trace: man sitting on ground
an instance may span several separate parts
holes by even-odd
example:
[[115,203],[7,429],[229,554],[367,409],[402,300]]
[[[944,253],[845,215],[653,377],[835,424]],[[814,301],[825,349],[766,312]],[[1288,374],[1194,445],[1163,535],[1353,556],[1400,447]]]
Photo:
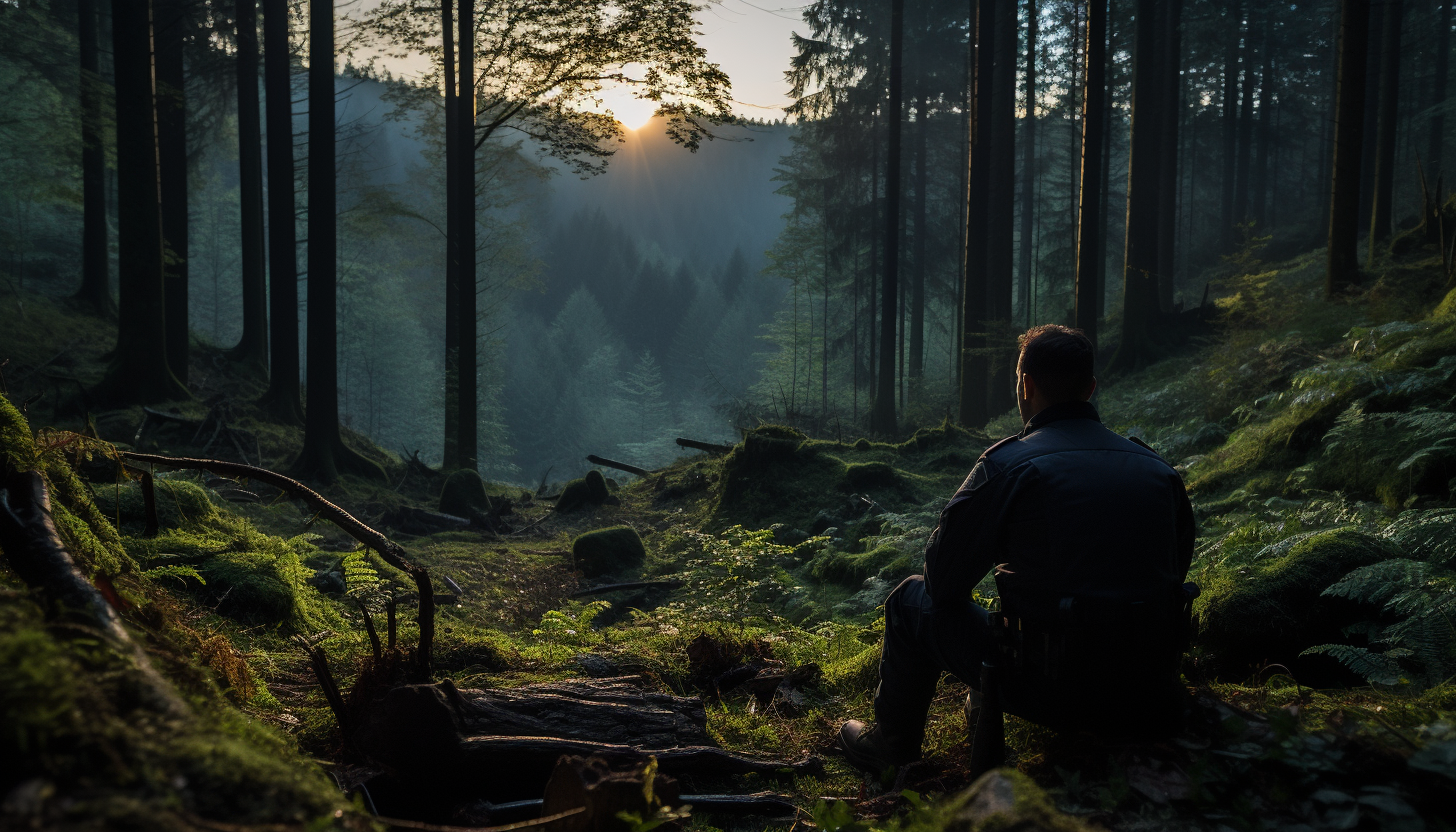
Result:
[[[885,637],[875,698],[875,725],[849,719],[841,728],[839,742],[850,762],[874,772],[919,759],[927,714],[941,672],[951,673],[974,689],[967,702],[968,720],[984,661],[994,658],[992,616],[1009,610],[1055,618],[1057,610],[1090,609],[1168,598],[1181,591],[1194,546],[1194,518],[1181,477],[1155,451],[1104,428],[1090,399],[1096,387],[1093,345],[1080,330],[1045,324],[1021,335],[1016,388],[1023,431],[988,448],[943,511],[927,545],[924,575],[906,578],[885,602]],[[972,602],[972,590],[994,568],[1003,612],[992,613]],[[1070,703],[1087,694],[1085,677],[1059,681],[1053,699]],[[1140,649],[1135,645],[1119,645],[1110,652]]]

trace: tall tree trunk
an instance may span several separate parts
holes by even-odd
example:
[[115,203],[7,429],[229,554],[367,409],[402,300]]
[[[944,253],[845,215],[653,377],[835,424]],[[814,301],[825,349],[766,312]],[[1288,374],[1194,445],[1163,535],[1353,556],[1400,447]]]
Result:
[[821,246],[823,250],[822,267],[822,296],[821,319],[822,328],[821,349],[821,408],[820,417],[827,425],[828,408],[829,325],[830,280],[829,275],[830,248],[829,235],[829,187],[830,181],[825,178],[822,182],[822,223]]
[[230,357],[251,370],[265,371],[268,364],[268,299],[265,264],[264,218],[261,127],[259,99],[259,56],[257,31],[256,0],[236,0],[238,105],[240,230],[240,249],[242,280],[242,335],[240,341],[230,352]]
[[1266,11],[1263,36],[1264,60],[1260,81],[1259,102],[1259,127],[1257,137],[1257,165],[1253,174],[1253,191],[1250,215],[1257,229],[1262,232],[1266,226],[1266,208],[1268,200],[1273,109],[1273,89],[1276,82],[1274,71],[1274,56],[1276,51],[1273,40],[1274,26],[1274,14]]
[[474,158],[475,150],[475,89],[473,0],[461,0],[458,13],[459,82],[457,100],[457,122],[459,149],[457,163],[457,189],[458,207],[456,227],[459,256],[457,314],[457,331],[460,347],[459,352],[457,448],[460,469],[476,470],[478,450],[477,377],[476,228],[475,215],[476,203]]
[[1436,34],[1431,93],[1426,175],[1429,181],[1433,182],[1441,175],[1444,138],[1444,113],[1442,107],[1446,99],[1449,68],[1451,14],[1452,0],[1440,0],[1435,11]]
[[[992,91],[993,116],[990,125],[991,154],[988,216],[987,271],[989,316],[1005,331],[1012,326],[1012,295],[1015,278],[1014,267],[1015,74],[1018,57],[1016,30],[1017,20],[1015,0],[998,0],[994,53],[995,63]],[[1015,408],[1014,377],[1016,347],[1014,341],[1002,340],[990,345],[996,348],[989,373],[988,404],[992,415]]]
[[[1243,28],[1243,53],[1241,61],[1240,105],[1238,123],[1238,145],[1236,161],[1236,178],[1234,204],[1234,223],[1241,225],[1247,223],[1249,216],[1249,190],[1251,166],[1255,54],[1254,41],[1253,9],[1250,9],[1246,24]],[[1241,230],[1236,233],[1235,244],[1241,246],[1246,233]]]
[[455,27],[453,7],[456,0],[442,0],[442,54],[444,86],[445,142],[445,202],[446,210],[445,233],[446,238],[444,328],[445,353],[444,360],[444,426],[442,470],[449,472],[459,468],[458,435],[459,411],[459,343],[457,305],[459,294],[459,259],[457,226],[459,210],[458,188],[460,147],[458,121],[457,74],[455,58]]
[[1376,169],[1374,175],[1373,198],[1369,239],[1368,260],[1373,267],[1378,248],[1389,240],[1392,232],[1392,192],[1397,134],[1401,40],[1404,4],[1402,0],[1384,0],[1383,42],[1381,52],[1379,118],[1377,134]]
[[927,228],[927,202],[928,122],[926,96],[923,92],[918,96],[915,157],[915,203],[913,248],[914,268],[910,301],[910,322],[908,375],[912,380],[923,377],[924,353],[925,282],[927,270],[926,255],[929,232]]
[[[1325,184],[1316,191],[1319,196],[1319,216],[1329,217],[1331,209],[1331,190],[1325,177],[1329,176],[1332,169],[1332,153],[1335,142],[1334,118],[1321,119],[1322,124],[1320,152],[1316,164],[1317,179]],[[1332,14],[1330,24],[1330,42],[1336,46],[1331,50],[1328,70],[1330,79],[1338,79],[1341,57],[1339,45],[1341,34],[1341,14]],[[1338,108],[1338,81],[1327,86],[1329,97],[1327,111],[1333,114]]]
[[264,20],[263,24],[267,131],[268,223],[270,316],[269,387],[261,402],[275,420],[288,425],[304,425],[304,413],[300,391],[297,268],[297,240],[294,171],[292,81],[289,48],[289,0],[263,0]]
[[310,0],[310,50],[308,74],[307,356],[307,397],[303,448],[293,467],[297,474],[327,482],[335,481],[341,473],[352,472],[382,477],[382,469],[343,444],[338,418],[337,361],[337,232],[333,0]]
[[1088,5],[1085,59],[1085,82],[1082,111],[1083,133],[1081,160],[1082,169],[1078,223],[1074,296],[1074,322],[1096,346],[1098,336],[1101,286],[1099,280],[1101,253],[1100,237],[1105,231],[1100,214],[1103,209],[1103,152],[1107,139],[1105,129],[1105,96],[1107,0],[1091,0]]
[[1243,11],[1242,0],[1229,0],[1229,14],[1225,27],[1227,39],[1225,46],[1224,65],[1222,159],[1220,230],[1221,249],[1230,250],[1236,241],[1234,225],[1238,220],[1235,210],[1235,183],[1236,179],[1238,82],[1238,52]]
[[1332,164],[1326,296],[1331,297],[1346,285],[1360,282],[1357,248],[1362,149],[1364,128],[1365,94],[1369,0],[1342,0],[1338,53],[1339,59],[1335,116],[1335,133]]
[[1027,0],[1028,23],[1027,27],[1026,112],[1023,136],[1020,238],[1020,292],[1028,326],[1032,323],[1033,314],[1031,296],[1033,248],[1035,177],[1036,103],[1036,47],[1039,26],[1037,0]]
[[876,277],[879,273],[881,227],[879,208],[879,185],[880,179],[879,156],[879,108],[877,103],[872,121],[871,183],[869,221],[871,244],[869,269],[871,276],[867,290],[869,305],[867,322],[868,330],[868,352],[867,356],[868,386],[871,401],[869,417],[872,425],[874,416],[873,403],[878,397],[878,370],[879,366],[877,348],[879,337],[877,322],[877,311]]
[[189,347],[189,203],[187,159],[187,113],[185,91],[183,32],[186,12],[186,0],[164,0],[157,5],[155,28],[155,66],[157,90],[159,168],[164,246],[164,290],[167,313],[167,348],[169,368],[184,385],[188,382]]
[[1369,229],[1374,198],[1374,175],[1376,166],[1377,132],[1379,123],[1381,48],[1383,44],[1384,8],[1383,1],[1378,3],[1372,3],[1370,8],[1365,69],[1365,102],[1362,131],[1362,155],[1360,172],[1359,225],[1363,232]]
[[96,0],[78,0],[79,97],[81,112],[82,144],[83,233],[82,238],[82,280],[76,298],[95,313],[109,317],[116,315],[116,305],[110,293],[108,232],[105,187],[106,174],[102,108],[105,85],[99,73],[99,50]]
[[1156,272],[1158,265],[1158,192],[1160,180],[1159,135],[1161,131],[1162,69],[1159,65],[1157,0],[1138,0],[1135,36],[1128,186],[1128,201],[1123,272],[1123,318],[1120,344],[1110,363],[1110,370],[1125,371],[1143,366],[1153,356],[1152,330],[1158,307]]
[[160,183],[159,179],[156,93],[152,53],[153,33],[150,0],[112,0],[112,21],[117,103],[117,169],[118,203],[126,208],[118,216],[119,264],[119,300],[118,339],[112,363],[94,393],[97,399],[111,403],[149,403],[189,397],[189,393],[168,367],[167,354]]
[[1163,71],[1162,123],[1160,127],[1160,143],[1157,276],[1158,303],[1161,311],[1173,310],[1175,287],[1179,168],[1179,123],[1182,113],[1181,102],[1181,22],[1182,0],[1165,0],[1163,11],[1162,57]]
[[881,293],[882,304],[880,338],[879,379],[871,413],[871,431],[884,436],[892,436],[898,431],[895,407],[895,352],[893,348],[896,336],[900,213],[901,136],[903,117],[902,84],[904,0],[891,0],[890,62],[885,216],[884,221],[885,247]]
[[997,0],[971,0],[972,21],[970,42],[974,52],[972,123],[970,143],[970,167],[966,217],[965,288],[961,312],[963,321],[961,363],[962,367],[958,413],[961,425],[978,428],[989,420],[988,383],[988,359],[984,353],[987,312],[987,229],[991,155],[990,128],[993,114],[991,84],[994,73],[994,43]]
[[[1097,254],[1097,272],[1095,292],[1096,307],[1094,317],[1100,321],[1106,317],[1106,306],[1109,270],[1112,266],[1110,253],[1112,242],[1109,229],[1111,220],[1110,197],[1113,186],[1111,172],[1113,110],[1111,98],[1111,92],[1104,75],[1103,96],[1103,137],[1100,200],[1100,208],[1098,213]],[[1104,46],[1111,41],[1111,31]]]

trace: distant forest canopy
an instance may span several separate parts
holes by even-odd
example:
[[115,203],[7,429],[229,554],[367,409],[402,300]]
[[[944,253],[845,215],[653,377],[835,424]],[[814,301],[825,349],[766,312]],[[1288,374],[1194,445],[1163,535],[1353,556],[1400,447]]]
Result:
[[[1013,334],[1035,322],[1072,322],[1094,333],[1112,372],[1139,367],[1186,335],[1185,320],[1225,275],[1323,245],[1331,251],[1327,295],[1362,280],[1360,264],[1408,227],[1434,239],[1446,143],[1451,3],[1428,0],[1270,4],[1241,0],[980,0],[967,3],[821,0],[804,7],[786,122],[733,119],[729,80],[695,42],[692,3],[669,0],[503,3],[388,0],[364,10],[296,0],[20,0],[0,5],[0,75],[10,108],[0,127],[0,252],[10,290],[70,297],[119,323],[116,360],[95,401],[120,404],[182,399],[197,344],[270,382],[264,404],[276,420],[306,427],[300,471],[325,478],[368,468],[338,438],[340,421],[390,449],[524,483],[579,474],[591,452],[650,467],[678,452],[672,437],[732,440],[735,428],[772,420],[826,435],[895,434],[948,417],[976,427],[1012,409]],[[661,106],[657,120],[635,135],[590,106],[604,79],[621,75]],[[428,58],[430,70],[408,83],[349,60],[367,53]]]

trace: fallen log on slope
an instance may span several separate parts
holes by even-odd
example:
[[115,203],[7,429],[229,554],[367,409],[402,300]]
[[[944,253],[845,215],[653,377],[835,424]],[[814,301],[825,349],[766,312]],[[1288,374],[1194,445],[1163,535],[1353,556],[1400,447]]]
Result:
[[652,474],[649,470],[629,464],[612,460],[592,454],[586,456],[586,460],[596,465],[613,468],[645,478]]
[[718,455],[726,454],[732,451],[734,446],[705,442],[678,437],[675,441],[679,446],[696,450],[699,450]]

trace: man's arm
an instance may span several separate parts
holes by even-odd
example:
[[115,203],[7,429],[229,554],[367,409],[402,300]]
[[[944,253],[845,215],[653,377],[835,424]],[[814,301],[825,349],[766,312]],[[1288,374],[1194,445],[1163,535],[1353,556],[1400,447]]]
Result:
[[942,512],[939,524],[927,543],[925,573],[927,589],[935,603],[953,605],[968,601],[974,588],[994,566],[998,550],[996,538],[999,532],[1000,501],[996,499],[1001,478],[994,464],[983,458],[977,463],[964,483]]
[[1193,558],[1196,540],[1196,522],[1190,500],[1180,478],[1179,477],[1176,496],[1177,504],[1176,532],[1177,536],[1177,565],[1185,580]]

